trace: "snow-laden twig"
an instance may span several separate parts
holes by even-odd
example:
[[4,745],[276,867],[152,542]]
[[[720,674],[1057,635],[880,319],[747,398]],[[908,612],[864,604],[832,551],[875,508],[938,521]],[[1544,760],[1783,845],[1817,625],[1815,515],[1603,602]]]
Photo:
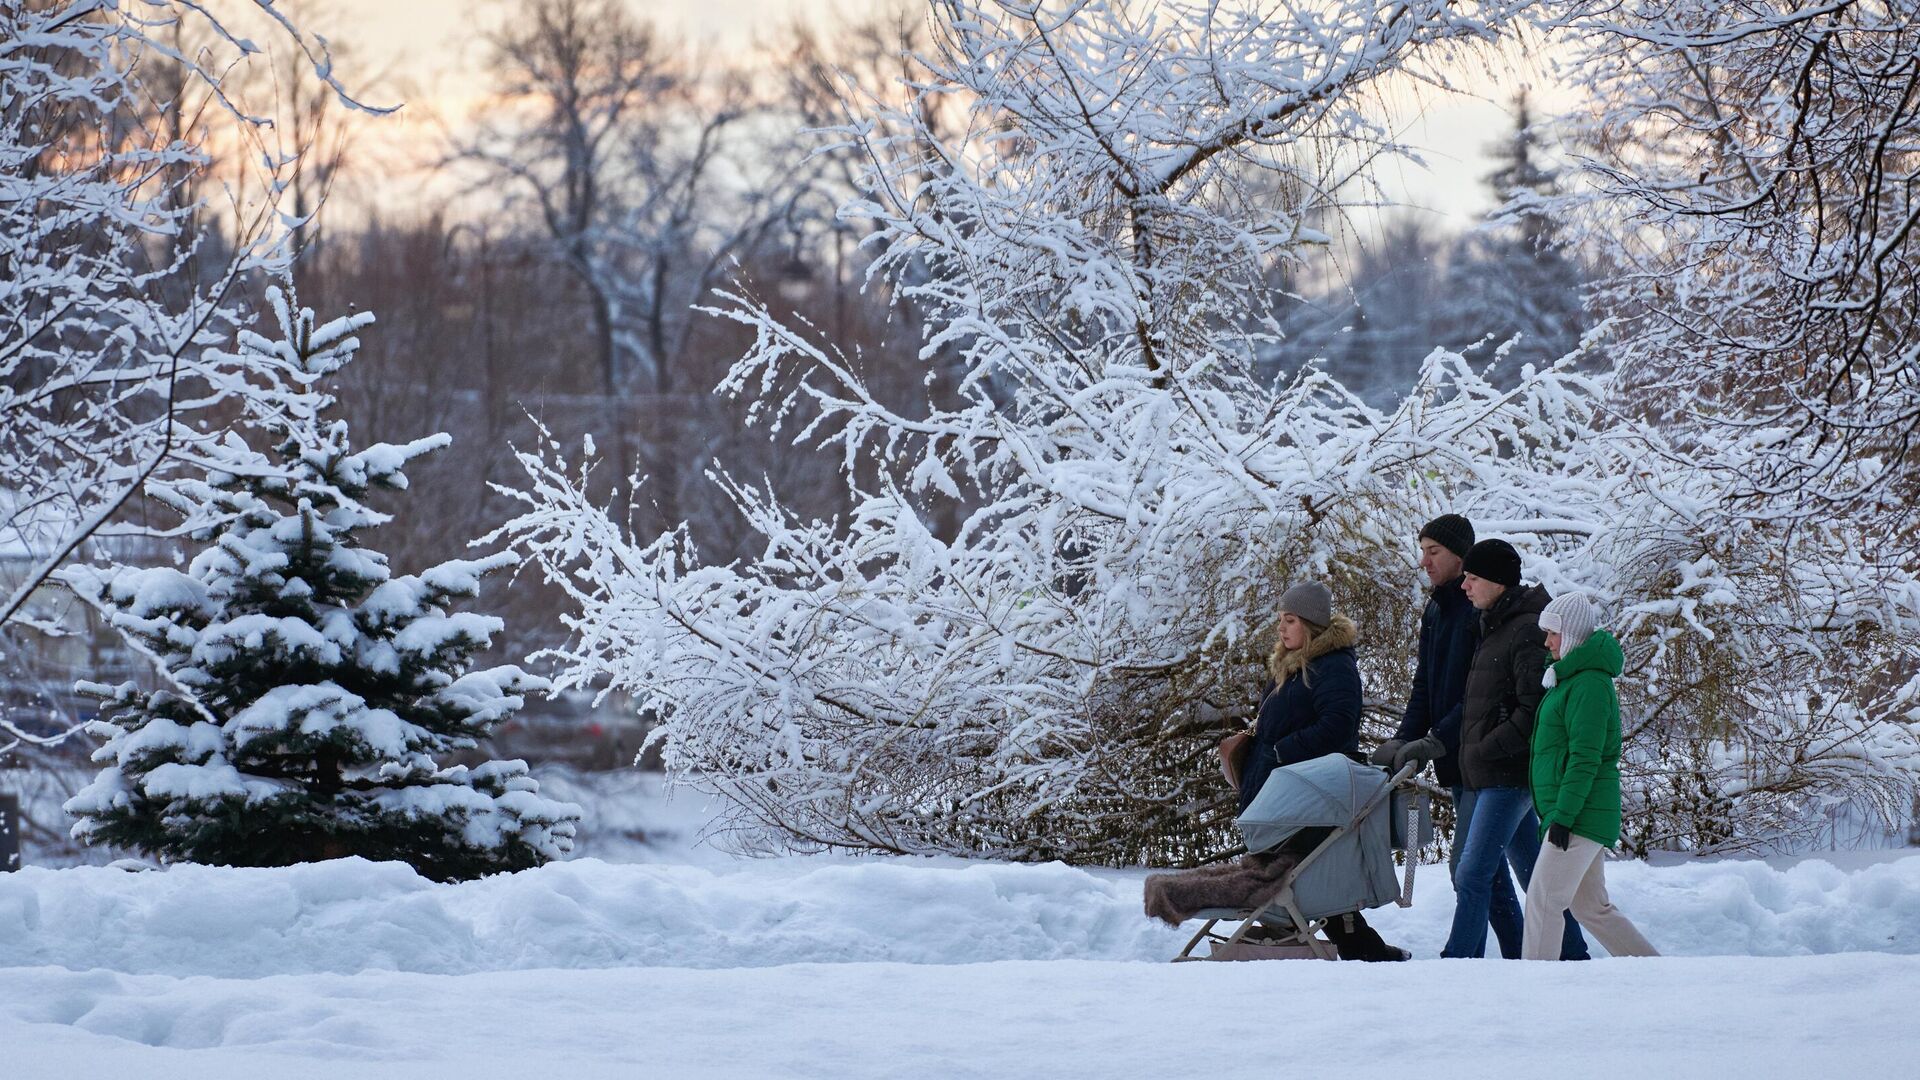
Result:
[[[209,274],[197,219],[213,211],[195,188],[211,161],[208,144],[218,137],[254,149],[273,119],[251,114],[222,90],[231,64],[258,50],[198,2],[0,1],[0,281],[0,542],[33,552],[33,563],[0,601],[0,624],[25,614],[30,597],[136,499],[164,486],[220,435],[220,420],[253,385],[230,367],[235,355],[208,347],[230,335],[237,318],[236,281],[285,264],[284,225],[271,196],[257,205],[236,208],[225,264]],[[349,106],[383,112],[353,100],[334,77],[324,41],[305,34],[268,0],[253,4],[310,60],[315,73]],[[193,88],[214,102],[199,125],[168,136],[166,115],[186,108]],[[219,46],[188,54],[172,45],[183,25],[207,30]],[[269,173],[294,163],[264,154]],[[229,126],[214,134],[216,116]]]
[[[501,530],[574,602],[557,685],[625,690],[656,718],[668,770],[727,798],[726,839],[747,851],[826,847],[1100,861],[1202,861],[1230,851],[1231,794],[1220,785],[1211,749],[1259,693],[1280,590],[1301,578],[1326,580],[1358,624],[1375,723],[1405,696],[1421,599],[1412,556],[1419,526],[1440,511],[1464,511],[1520,544],[1531,580],[1595,593],[1628,643],[1630,841],[1733,845],[1788,824],[1813,790],[1890,801],[1920,773],[1920,733],[1908,673],[1920,655],[1914,577],[1871,563],[1850,523],[1774,522],[1745,513],[1696,446],[1617,408],[1613,378],[1581,372],[1582,351],[1499,386],[1457,354],[1436,348],[1398,408],[1377,411],[1311,362],[1276,380],[1258,364],[1275,269],[1319,250],[1310,223],[1345,182],[1341,152],[1392,145],[1367,103],[1371,86],[1439,48],[1487,35],[1503,9],[1440,5],[1135,5],[1092,1],[1067,8],[947,2],[918,101],[837,133],[869,162],[863,195],[842,214],[873,222],[877,272],[927,320],[926,355],[963,371],[953,394],[902,405],[871,391],[857,362],[738,289],[718,312],[754,335],[720,389],[750,399],[756,420],[840,461],[855,506],[831,522],[795,516],[768,487],[716,472],[715,487],[765,543],[755,559],[705,564],[681,531],[637,539],[589,495],[588,470],[550,440],[522,453],[521,513]],[[957,137],[926,126],[926,98],[952,98],[969,119]]]

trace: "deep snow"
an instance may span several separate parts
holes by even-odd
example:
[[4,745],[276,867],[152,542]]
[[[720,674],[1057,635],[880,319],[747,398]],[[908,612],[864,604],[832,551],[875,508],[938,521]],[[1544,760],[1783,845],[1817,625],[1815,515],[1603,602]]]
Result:
[[1556,1080],[1908,1076],[1920,1045],[1911,1005],[1920,988],[1920,968],[1911,957],[1858,954],[1790,959],[1714,958],[1561,965],[1454,961],[1385,966],[1291,962],[1185,965],[1076,961],[939,966],[871,963],[715,970],[641,968],[464,975],[293,976],[240,980],[24,970],[0,978],[0,1040],[14,1076],[63,1080],[118,1075],[153,1080],[376,1077],[440,1080],[650,1078],[1164,1078],[1337,1080],[1343,1077],[1552,1077]]
[[[1905,1075],[1920,1052],[1911,1003],[1920,997],[1920,854],[1874,860],[1609,865],[1614,896],[1669,957],[1572,965],[1437,961],[1382,966],[1309,962],[1167,965],[1184,936],[1141,917],[1138,872],[907,860],[789,860],[688,865],[619,865],[584,859],[461,885],[433,885],[401,866],[352,860],[269,871],[185,866],[140,873],[93,867],[0,874],[0,1076],[55,1080],[112,1074],[221,1080],[341,1075],[439,1077],[978,1077],[1363,1076],[1411,1070],[1422,1076],[1698,1076]],[[1412,909],[1375,912],[1383,933],[1428,958],[1437,952],[1452,905],[1443,867],[1424,867]]]
[[[893,962],[936,965],[1017,960],[1162,961],[1176,953],[1185,936],[1142,917],[1139,873],[958,861],[805,859],[742,861],[729,866],[621,865],[586,859],[455,885],[435,885],[400,864],[351,859],[270,871],[185,865],[137,874],[111,868],[26,869],[0,877],[0,954],[7,966],[53,965],[78,970],[235,977],[376,970],[447,974],[520,969],[649,966],[724,968],[804,963]],[[1855,951],[1920,954],[1920,856],[1842,867],[1805,858],[1782,870],[1759,860],[1653,867],[1633,862],[1609,864],[1611,895],[1663,951],[1671,955],[1793,955]],[[1384,908],[1370,916],[1389,938],[1431,958],[1444,941],[1453,903],[1444,867],[1429,866],[1419,873],[1412,909]]]

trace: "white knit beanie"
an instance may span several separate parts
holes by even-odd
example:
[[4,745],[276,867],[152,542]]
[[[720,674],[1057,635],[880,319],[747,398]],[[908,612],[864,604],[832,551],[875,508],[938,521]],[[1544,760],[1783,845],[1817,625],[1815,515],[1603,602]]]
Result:
[[1556,598],[1547,604],[1537,619],[1543,631],[1560,633],[1562,641],[1562,655],[1573,650],[1585,641],[1595,629],[1596,616],[1593,607],[1582,593],[1570,593]]

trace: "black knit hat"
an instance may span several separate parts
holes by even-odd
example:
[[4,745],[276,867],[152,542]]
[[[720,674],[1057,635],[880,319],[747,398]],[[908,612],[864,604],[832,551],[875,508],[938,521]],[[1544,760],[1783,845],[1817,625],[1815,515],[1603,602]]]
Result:
[[1462,515],[1450,513],[1440,516],[1427,523],[1421,530],[1416,539],[1431,539],[1464,560],[1475,541],[1474,529],[1470,521]]
[[1463,568],[1465,573],[1511,588],[1521,585],[1521,560],[1517,551],[1505,540],[1491,539],[1476,543],[1466,555]]

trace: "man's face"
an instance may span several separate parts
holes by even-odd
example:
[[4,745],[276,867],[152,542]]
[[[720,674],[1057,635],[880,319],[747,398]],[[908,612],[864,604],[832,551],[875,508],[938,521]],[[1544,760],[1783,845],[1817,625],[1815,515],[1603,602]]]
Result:
[[1463,559],[1444,546],[1431,539],[1423,538],[1419,542],[1421,556],[1419,565],[1426,573],[1432,586],[1440,586],[1460,576]]
[[1464,576],[1462,587],[1470,601],[1476,609],[1485,610],[1494,605],[1506,590],[1506,586],[1484,579],[1469,573]]

